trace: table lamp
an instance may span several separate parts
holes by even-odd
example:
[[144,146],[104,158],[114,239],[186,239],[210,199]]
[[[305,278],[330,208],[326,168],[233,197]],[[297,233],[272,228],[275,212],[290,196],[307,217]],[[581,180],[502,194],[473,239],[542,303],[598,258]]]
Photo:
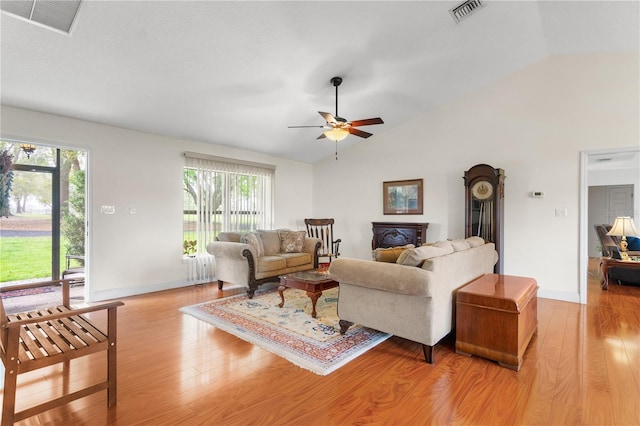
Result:
[[612,236],[616,236],[621,237],[620,247],[621,251],[621,258],[624,260],[628,260],[627,245],[626,236],[637,236],[639,235],[634,223],[633,219],[630,217],[617,217],[610,231],[606,235]]

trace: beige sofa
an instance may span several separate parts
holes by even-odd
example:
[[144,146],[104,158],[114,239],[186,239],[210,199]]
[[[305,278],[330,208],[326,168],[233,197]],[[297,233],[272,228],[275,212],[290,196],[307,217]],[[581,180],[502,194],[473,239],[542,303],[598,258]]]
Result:
[[322,244],[320,239],[307,237],[305,231],[276,230],[261,230],[251,233],[221,232],[215,241],[207,244],[207,251],[214,256],[215,264],[215,273],[219,289],[223,288],[223,282],[246,286],[248,295],[251,299],[259,285],[268,282],[278,281],[279,275],[318,268],[318,252]]
[[355,323],[414,341],[422,343],[425,360],[433,364],[433,346],[454,329],[454,319],[455,293],[458,288],[487,273],[492,273],[499,256],[493,243],[485,243],[480,237],[472,237],[465,240],[439,242],[433,245],[405,249],[398,260],[404,264],[342,258],[336,259],[331,265],[329,273],[339,284],[338,315],[340,319],[341,333],[345,333],[350,326]]

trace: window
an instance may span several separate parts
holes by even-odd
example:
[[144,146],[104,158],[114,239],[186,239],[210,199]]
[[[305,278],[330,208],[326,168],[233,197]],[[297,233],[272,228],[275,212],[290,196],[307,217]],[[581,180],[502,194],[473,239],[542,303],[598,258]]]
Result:
[[[183,222],[183,238],[185,242],[185,254],[206,254],[206,245],[213,240],[222,231],[244,232],[259,229],[271,229],[273,224],[273,185],[275,166],[247,162],[186,152],[186,165],[183,172],[184,201]],[[193,246],[188,243],[195,240]]]

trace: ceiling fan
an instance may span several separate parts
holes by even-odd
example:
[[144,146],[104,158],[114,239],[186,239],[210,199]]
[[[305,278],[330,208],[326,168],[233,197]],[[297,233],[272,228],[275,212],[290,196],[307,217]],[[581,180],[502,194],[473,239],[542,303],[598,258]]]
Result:
[[322,128],[327,130],[320,135],[317,139],[327,138],[336,142],[344,139],[350,134],[364,138],[372,137],[372,134],[358,129],[355,127],[380,124],[384,123],[380,117],[360,120],[348,121],[344,118],[339,116],[338,111],[338,88],[344,79],[336,76],[330,80],[335,88],[336,94],[336,111],[335,116],[329,113],[317,111],[325,120],[326,124],[322,126],[287,126],[290,128]]

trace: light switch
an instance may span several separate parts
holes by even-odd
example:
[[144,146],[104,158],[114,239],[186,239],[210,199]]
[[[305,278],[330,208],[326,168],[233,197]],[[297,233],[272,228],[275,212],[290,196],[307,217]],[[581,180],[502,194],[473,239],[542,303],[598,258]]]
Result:
[[555,211],[555,216],[558,217],[566,217],[568,214],[568,210],[565,208],[556,208]]

